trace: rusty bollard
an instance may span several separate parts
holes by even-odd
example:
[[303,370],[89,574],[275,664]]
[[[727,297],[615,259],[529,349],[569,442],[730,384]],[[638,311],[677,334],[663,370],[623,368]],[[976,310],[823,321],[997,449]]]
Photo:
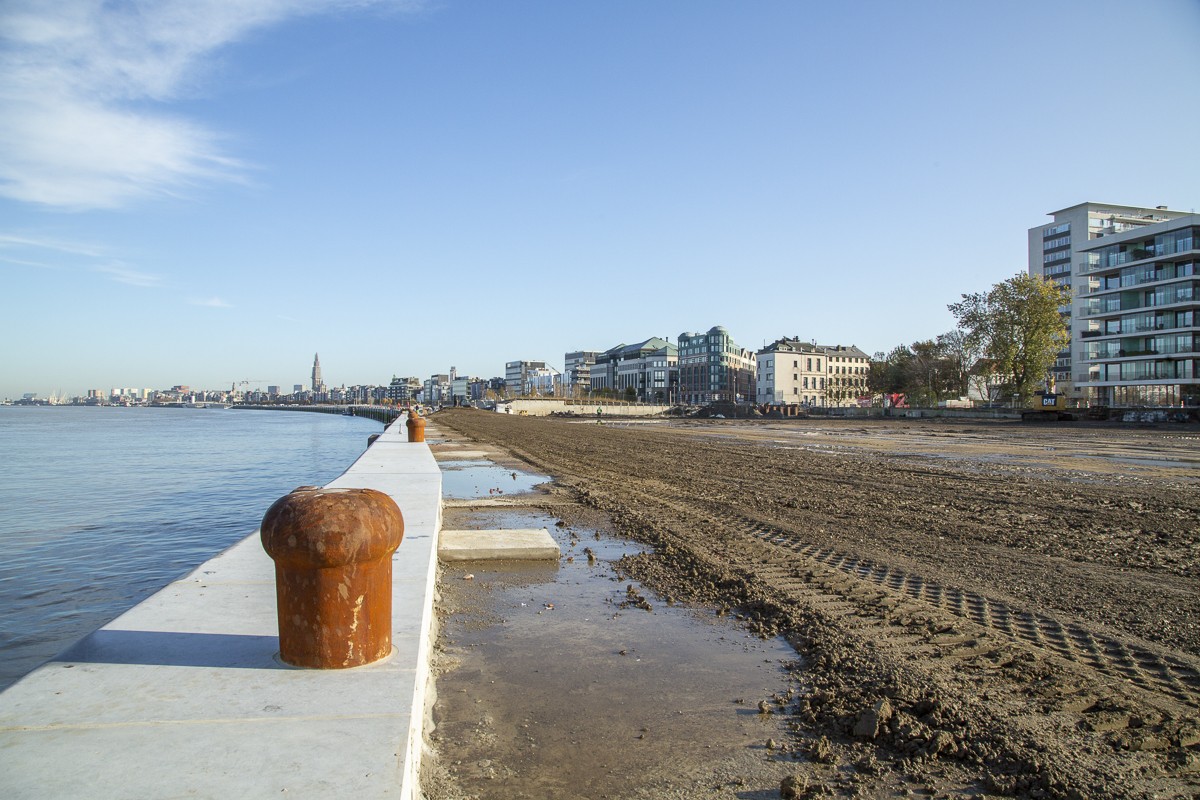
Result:
[[260,526],[263,547],[275,563],[280,651],[280,659],[295,666],[322,669],[338,669],[365,665],[389,655],[391,648],[392,555],[403,539],[404,525],[400,510],[389,495],[370,489],[323,489],[316,487],[301,487],[276,501],[267,511]]
[[426,423],[415,408],[411,408],[408,412],[408,417],[406,423],[408,431],[408,442],[425,442],[424,434]]

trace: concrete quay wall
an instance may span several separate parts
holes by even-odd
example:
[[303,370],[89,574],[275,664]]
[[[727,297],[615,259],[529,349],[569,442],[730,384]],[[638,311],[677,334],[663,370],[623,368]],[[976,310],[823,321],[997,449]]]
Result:
[[405,536],[393,559],[392,655],[374,664],[350,670],[295,669],[280,661],[273,563],[263,550],[257,531],[88,636],[0,694],[0,795],[7,799],[173,797],[224,798],[420,798],[419,775],[433,690],[430,677],[438,533],[441,525],[441,473],[427,444],[407,442],[401,417],[329,488],[374,488],[393,496],[405,518]]
[[341,415],[349,415],[369,418],[381,422],[386,426],[391,424],[405,412],[400,408],[392,406],[372,405],[333,405],[325,404],[303,405],[266,405],[238,404],[229,409],[245,410],[299,411]]
[[[589,402],[561,399],[516,399],[497,403],[496,412],[532,416],[545,416],[555,413],[571,413],[589,417],[602,416],[656,416],[663,415],[673,407],[669,405],[615,402],[598,400]],[[597,409],[601,409],[601,414],[597,416]]]

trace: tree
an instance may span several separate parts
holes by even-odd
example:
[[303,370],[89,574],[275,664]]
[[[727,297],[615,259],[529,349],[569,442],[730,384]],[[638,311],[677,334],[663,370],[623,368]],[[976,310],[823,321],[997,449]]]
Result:
[[938,336],[936,341],[943,358],[945,377],[948,385],[957,397],[969,396],[973,374],[972,369],[979,360],[982,354],[981,348],[960,328]]
[[992,362],[993,369],[1024,402],[1047,376],[1058,354],[1069,342],[1065,321],[1059,309],[1070,302],[1070,291],[1041,277],[1021,273],[995,285],[986,293],[963,294],[961,302],[948,305],[971,346],[976,347]]

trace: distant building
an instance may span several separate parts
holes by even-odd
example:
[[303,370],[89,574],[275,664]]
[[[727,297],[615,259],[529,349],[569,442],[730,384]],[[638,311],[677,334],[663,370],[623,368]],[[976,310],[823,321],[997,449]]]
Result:
[[451,383],[449,374],[434,374],[424,383],[422,395],[422,402],[431,405],[451,405]]
[[311,375],[312,385],[312,392],[316,395],[325,392],[326,388],[322,378],[321,367],[319,361],[319,354],[314,354],[314,362]]
[[387,389],[386,397],[394,404],[404,404],[414,400],[421,389],[421,381],[415,377],[398,378],[394,374]]
[[388,399],[395,404],[407,403],[412,400],[421,389],[421,382],[420,378],[397,378],[396,375],[392,375],[390,384],[388,384]]
[[531,395],[554,395],[561,375],[557,370],[549,366],[543,361],[516,361],[506,363],[505,388],[508,397],[519,397]]
[[[458,377],[456,376],[451,379],[451,403],[455,406],[461,406],[470,405],[470,387],[471,379],[467,377]],[[456,373],[452,367],[452,376]]]
[[568,397],[588,395],[591,388],[591,369],[600,354],[595,351],[576,351],[565,353],[564,358],[563,385],[564,389],[563,394]]
[[620,344],[598,355],[590,371],[591,391],[609,390],[618,398],[630,396],[645,402],[670,402],[676,397],[678,390],[678,355],[676,346],[657,336],[642,342],[630,345]]
[[724,327],[716,326],[703,333],[681,333],[678,338],[679,392],[681,401],[690,404],[706,404],[716,402],[753,402],[755,398],[756,359],[754,353],[738,346]]
[[863,398],[869,397],[868,382],[871,357],[854,346],[822,345],[784,337],[757,352],[756,400],[759,404],[828,407],[859,406]]

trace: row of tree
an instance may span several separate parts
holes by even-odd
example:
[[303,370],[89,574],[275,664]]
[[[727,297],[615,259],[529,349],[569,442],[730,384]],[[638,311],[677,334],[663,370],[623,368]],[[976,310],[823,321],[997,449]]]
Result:
[[1046,379],[1059,353],[1070,344],[1064,309],[1070,302],[1070,289],[1040,277],[1022,273],[995,285],[987,292],[962,295],[961,301],[948,305],[959,327],[932,339],[897,346],[890,353],[876,355],[871,367],[868,385],[873,393],[905,394],[910,404],[931,406],[943,400],[968,396],[985,397],[1018,395],[1022,402],[1028,400]]

